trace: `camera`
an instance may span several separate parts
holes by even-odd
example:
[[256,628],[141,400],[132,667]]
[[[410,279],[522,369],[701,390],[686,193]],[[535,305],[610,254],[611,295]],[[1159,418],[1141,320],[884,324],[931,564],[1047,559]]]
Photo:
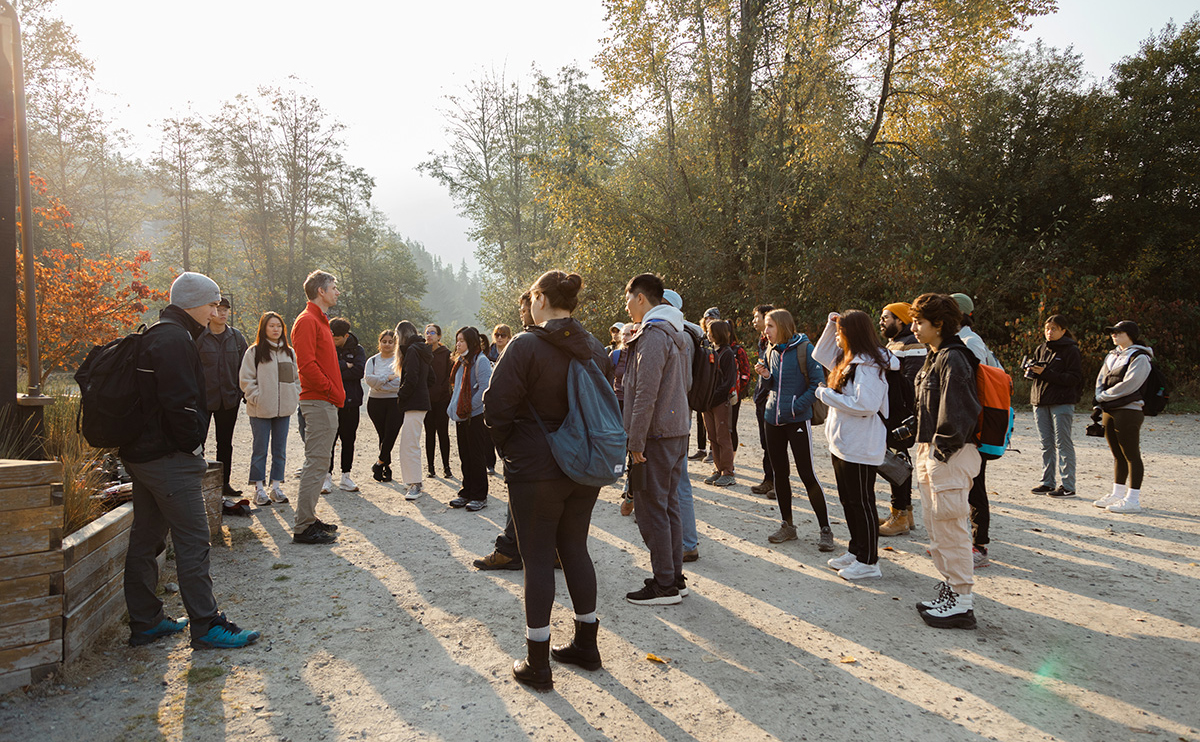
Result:
[[1094,422],[1086,426],[1085,431],[1085,435],[1089,437],[1104,437],[1105,434],[1103,425],[1096,422]]
[[1023,370],[1024,379],[1036,379],[1037,377],[1031,373],[1030,369],[1039,364],[1035,360],[1030,358],[1027,356],[1023,356],[1020,363],[1020,366]]
[[899,443],[906,443],[912,439],[916,433],[917,422],[915,416],[910,416],[902,421],[901,424],[891,431],[891,435],[894,440]]

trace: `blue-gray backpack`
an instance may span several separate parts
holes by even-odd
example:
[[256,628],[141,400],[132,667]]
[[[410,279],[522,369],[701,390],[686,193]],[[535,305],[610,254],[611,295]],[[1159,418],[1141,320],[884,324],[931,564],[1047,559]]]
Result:
[[611,484],[618,480],[625,470],[627,437],[623,425],[622,414],[612,387],[593,359],[585,363],[571,357],[567,378],[568,412],[557,431],[549,432],[536,410],[530,405],[534,418],[545,435],[557,464],[569,478],[581,485],[598,487]]

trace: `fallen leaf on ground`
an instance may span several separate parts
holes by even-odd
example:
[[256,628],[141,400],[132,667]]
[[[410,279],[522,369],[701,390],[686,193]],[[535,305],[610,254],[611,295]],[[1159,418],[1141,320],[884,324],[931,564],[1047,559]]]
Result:
[[666,664],[670,662],[670,658],[662,658],[652,653],[647,653],[646,659],[650,661],[662,664]]
[[891,551],[895,551],[894,547],[889,546],[885,546],[884,549],[885,550]]
[[858,662],[856,658],[852,656],[843,656],[839,661],[840,663],[845,664],[849,664]]

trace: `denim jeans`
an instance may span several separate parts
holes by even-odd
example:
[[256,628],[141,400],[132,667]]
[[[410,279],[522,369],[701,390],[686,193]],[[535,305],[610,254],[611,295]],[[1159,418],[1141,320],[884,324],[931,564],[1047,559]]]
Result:
[[1043,467],[1041,484],[1045,486],[1053,487],[1055,483],[1055,475],[1056,463],[1060,482],[1063,488],[1075,491],[1075,451],[1072,436],[1072,429],[1074,414],[1074,406],[1070,404],[1042,406],[1035,406],[1035,416],[1040,437]]
[[251,483],[265,481],[267,453],[269,443],[271,458],[270,481],[283,481],[285,474],[287,437],[290,425],[290,416],[270,418],[249,417],[253,440],[249,479]]
[[678,495],[682,532],[682,547],[685,552],[698,548],[698,535],[696,526],[692,485],[687,471],[688,463],[686,455],[683,461],[683,469],[678,486]]

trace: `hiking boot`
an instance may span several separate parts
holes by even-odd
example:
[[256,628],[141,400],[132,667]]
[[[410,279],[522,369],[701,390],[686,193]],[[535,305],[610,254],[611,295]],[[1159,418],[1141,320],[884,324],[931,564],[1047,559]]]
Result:
[[486,500],[472,500],[466,503],[465,509],[470,512],[477,512],[487,507],[489,502]]
[[634,501],[632,497],[626,497],[622,499],[620,507],[620,514],[623,516],[630,516],[634,511]]
[[271,504],[271,500],[266,490],[261,482],[255,482],[255,496],[254,501],[257,506],[266,506]]
[[933,600],[917,602],[916,607],[919,612],[927,611],[937,607],[943,604],[953,592],[951,586],[946,581],[940,581],[937,586],[938,594]]
[[658,584],[654,579],[650,579],[640,590],[626,594],[627,601],[636,605],[670,605],[679,604],[682,599],[676,586],[665,588]]
[[352,492],[359,491],[359,486],[351,479],[349,472],[343,472],[338,483],[338,488],[344,491]]
[[466,497],[459,496],[449,501],[448,506],[451,508],[462,508],[467,505],[469,501]]
[[328,494],[332,492],[333,486],[332,474],[327,474],[323,481],[321,490],[321,494]]
[[853,563],[839,570],[838,575],[843,579],[850,581],[882,577],[881,569],[878,564],[869,565],[860,562],[856,558]]
[[129,646],[143,646],[151,643],[162,637],[182,632],[189,622],[186,617],[177,620],[167,617],[145,632],[132,632],[128,641]]
[[1046,493],[1049,497],[1057,499],[1067,499],[1076,497],[1076,493],[1075,490],[1068,489],[1062,486],[1061,486],[1050,492]]
[[818,546],[820,552],[831,552],[835,550],[834,537],[830,526],[826,526],[821,528]]
[[1031,489],[1031,493],[1037,495],[1043,495],[1051,493],[1055,490],[1055,486],[1052,484],[1049,485],[1045,484],[1041,484]]
[[693,562],[699,560],[698,547],[693,549],[683,550],[682,562]]
[[713,482],[714,486],[721,487],[728,487],[736,484],[736,478],[731,474],[724,474]]
[[696,452],[688,457],[689,460],[695,461],[699,461],[704,459],[708,452],[702,449]]
[[422,493],[421,483],[409,484],[405,494],[405,500],[412,501],[418,499]]
[[1137,500],[1131,500],[1127,497],[1109,505],[1106,509],[1109,512],[1123,514],[1142,513],[1142,508]]
[[576,665],[586,670],[593,671],[600,669],[602,664],[597,642],[598,626],[598,620],[591,623],[582,623],[576,620],[574,637],[570,643],[552,647],[550,653],[552,658],[559,662]]
[[840,570],[849,566],[857,561],[855,555],[849,552],[847,552],[841,556],[829,559],[826,565],[835,570]]
[[337,539],[337,535],[321,528],[315,523],[307,527],[302,533],[293,535],[293,543],[322,545],[333,544]]
[[338,526],[335,524],[329,524],[324,522],[319,519],[314,520],[314,525],[319,529],[331,533],[338,531]]
[[781,526],[776,532],[768,536],[768,542],[778,544],[786,541],[798,539],[797,531],[794,525],[786,521],[782,521]]
[[512,670],[514,678],[521,683],[541,692],[551,691],[553,687],[552,672],[549,664],[550,640],[540,641],[527,640],[527,655],[525,659],[515,661]]
[[380,482],[384,481],[383,476],[383,463],[377,463],[372,465],[371,469],[372,471],[372,476],[374,480]]
[[950,590],[946,599],[941,603],[919,614],[927,625],[936,628],[956,628],[972,630],[976,628],[976,621],[973,611],[973,595],[959,595]]
[[718,471],[713,471],[710,475],[703,480],[704,484],[708,485],[712,485],[721,477],[721,473]]
[[894,536],[906,534],[911,530],[912,509],[902,510],[891,508],[889,518],[879,526],[879,534],[882,536]]
[[974,546],[972,550],[973,564],[974,568],[977,569],[991,565],[988,556],[988,552],[986,547],[978,546]]
[[504,570],[518,571],[523,569],[523,564],[520,558],[513,558],[501,553],[498,551],[494,551],[483,558],[474,560],[473,565],[478,569],[483,571]]
[[766,495],[774,492],[774,482],[770,479],[765,479],[762,483],[752,486],[750,489],[753,494]]
[[257,641],[261,636],[259,632],[241,629],[235,624],[227,619],[223,613],[219,613],[213,621],[207,633],[201,637],[191,639],[191,648],[196,649],[225,649],[242,648]]

